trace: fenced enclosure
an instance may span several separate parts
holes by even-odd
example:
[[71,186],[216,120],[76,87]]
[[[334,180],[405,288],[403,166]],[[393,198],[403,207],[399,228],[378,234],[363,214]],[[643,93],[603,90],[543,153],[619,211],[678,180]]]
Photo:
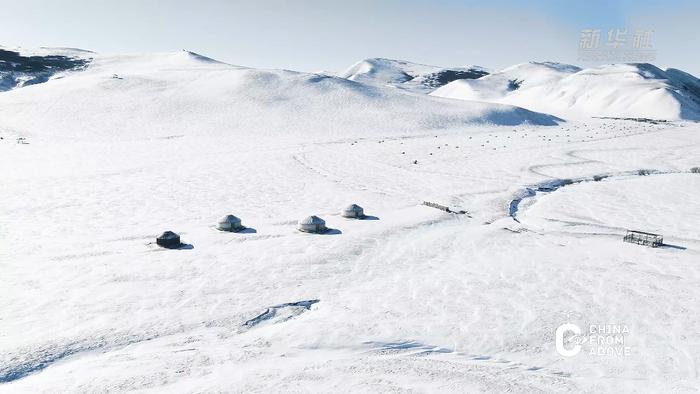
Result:
[[640,231],[628,230],[623,239],[624,242],[633,243],[646,246],[657,247],[663,245],[663,236],[658,234],[649,233]]
[[467,211],[463,210],[453,210],[448,207],[447,206],[436,203],[425,201],[423,201],[422,204],[423,205],[437,209],[441,210],[448,213],[461,214],[467,214],[470,218]]

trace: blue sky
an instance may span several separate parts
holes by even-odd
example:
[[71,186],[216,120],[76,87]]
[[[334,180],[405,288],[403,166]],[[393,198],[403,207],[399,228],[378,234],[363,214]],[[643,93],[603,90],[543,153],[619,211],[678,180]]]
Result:
[[411,0],[356,0],[352,1],[286,0],[231,1],[213,0],[188,1],[120,0],[74,0],[61,2],[48,0],[0,0],[0,45],[29,47],[48,46],[71,46],[107,53],[150,52],[187,49],[230,63],[262,68],[284,68],[308,71],[342,70],[358,60],[369,57],[388,57],[446,66],[476,64],[491,68],[499,68],[530,60],[567,62],[584,66],[593,64],[578,61],[578,45],[582,28],[602,29],[604,37],[608,29],[641,29],[654,31],[652,43],[657,53],[655,64],[664,67],[677,67],[700,76],[700,59],[696,46],[700,31],[697,17],[700,13],[700,2],[683,0],[659,1],[640,0],[606,1],[599,0],[577,1],[539,0],[524,2],[510,0],[472,1],[446,0],[425,1]]

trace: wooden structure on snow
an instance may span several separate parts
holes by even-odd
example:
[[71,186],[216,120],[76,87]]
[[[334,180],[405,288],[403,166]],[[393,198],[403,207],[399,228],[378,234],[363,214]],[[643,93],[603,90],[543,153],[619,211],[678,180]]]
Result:
[[623,239],[624,242],[633,243],[646,246],[657,247],[663,245],[663,236],[658,234],[649,233],[640,231],[628,230]]

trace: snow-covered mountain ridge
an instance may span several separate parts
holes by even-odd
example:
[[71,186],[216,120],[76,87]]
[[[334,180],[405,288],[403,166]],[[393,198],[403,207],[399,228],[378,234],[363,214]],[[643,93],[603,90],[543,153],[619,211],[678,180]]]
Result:
[[[326,105],[340,105],[350,117],[377,107],[402,114],[413,122],[427,122],[422,114],[434,113],[436,99],[399,94],[403,92],[469,101],[461,104],[438,104],[450,113],[436,122],[436,127],[452,122],[486,122],[500,124],[516,124],[522,122],[544,123],[552,121],[511,107],[489,106],[482,102],[510,105],[563,118],[613,117],[700,120],[700,79],[678,69],[669,68],[664,70],[650,64],[613,64],[583,69],[576,66],[550,62],[529,62],[492,72],[478,66],[454,67],[448,68],[382,58],[363,59],[339,74],[312,74],[281,70],[259,70],[229,65],[185,50],[180,53],[101,56],[92,52],[67,48],[44,48],[34,51],[0,48],[0,92],[42,83],[59,77],[74,76],[68,81],[81,81],[78,85],[62,84],[62,89],[89,89],[83,82],[98,74],[105,76],[120,75],[131,69],[138,70],[136,75],[149,75],[172,89],[177,89],[178,84],[198,73],[212,77],[212,96],[219,93],[221,101],[234,100],[227,110],[237,112],[237,106],[247,114],[255,113],[248,106],[254,97],[278,98],[277,102],[288,101],[298,107],[313,111]],[[116,85],[129,86],[127,82],[115,77],[113,93],[127,94]],[[180,86],[184,97],[193,86]],[[232,100],[232,89],[245,96]],[[53,90],[47,87],[43,92],[50,95]],[[162,71],[167,72],[161,78],[155,74]],[[222,83],[213,83],[216,78],[222,78]],[[193,75],[182,74],[188,68]],[[172,72],[179,67],[178,77]],[[209,72],[218,67],[217,74]]]
[[387,85],[424,93],[428,93],[450,82],[460,79],[475,79],[488,75],[488,71],[481,67],[475,66],[445,68],[399,60],[380,58],[369,58],[356,63],[337,76],[359,82],[371,84]]
[[[173,53],[118,55],[94,55],[88,67],[83,70],[43,84],[23,87],[0,94],[0,113],[7,125],[27,133],[66,137],[84,133],[94,137],[121,136],[166,135],[186,124],[189,133],[195,135],[230,134],[273,138],[286,134],[318,134],[331,138],[344,134],[344,129],[351,128],[369,134],[431,128],[438,129],[467,124],[489,124],[512,125],[525,123],[551,125],[560,121],[555,117],[508,105],[452,100],[352,81],[334,76],[282,70],[261,70],[221,63],[191,52],[181,51]],[[76,131],[75,121],[80,121],[81,129]]]
[[567,118],[600,116],[617,117],[647,117],[645,118],[700,120],[700,80],[685,72],[671,68],[664,70],[650,64],[613,64],[584,69],[573,66],[545,63],[523,63],[475,80],[456,80],[430,93],[436,96],[468,100],[475,100],[510,104]]

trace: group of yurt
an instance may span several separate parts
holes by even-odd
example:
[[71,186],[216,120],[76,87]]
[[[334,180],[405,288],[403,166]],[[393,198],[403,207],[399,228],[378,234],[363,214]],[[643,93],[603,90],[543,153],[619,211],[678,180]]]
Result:
[[[299,220],[297,224],[297,230],[301,232],[308,233],[322,234],[328,231],[325,221],[318,216],[312,215]],[[219,219],[216,228],[221,231],[232,232],[240,232],[246,228],[242,225],[241,219],[233,215],[229,214]],[[156,244],[165,248],[178,248],[182,246],[179,234],[170,231],[166,231],[156,238]],[[352,204],[340,211],[341,217],[352,219],[361,219],[365,218],[364,211],[362,207],[356,204]]]

